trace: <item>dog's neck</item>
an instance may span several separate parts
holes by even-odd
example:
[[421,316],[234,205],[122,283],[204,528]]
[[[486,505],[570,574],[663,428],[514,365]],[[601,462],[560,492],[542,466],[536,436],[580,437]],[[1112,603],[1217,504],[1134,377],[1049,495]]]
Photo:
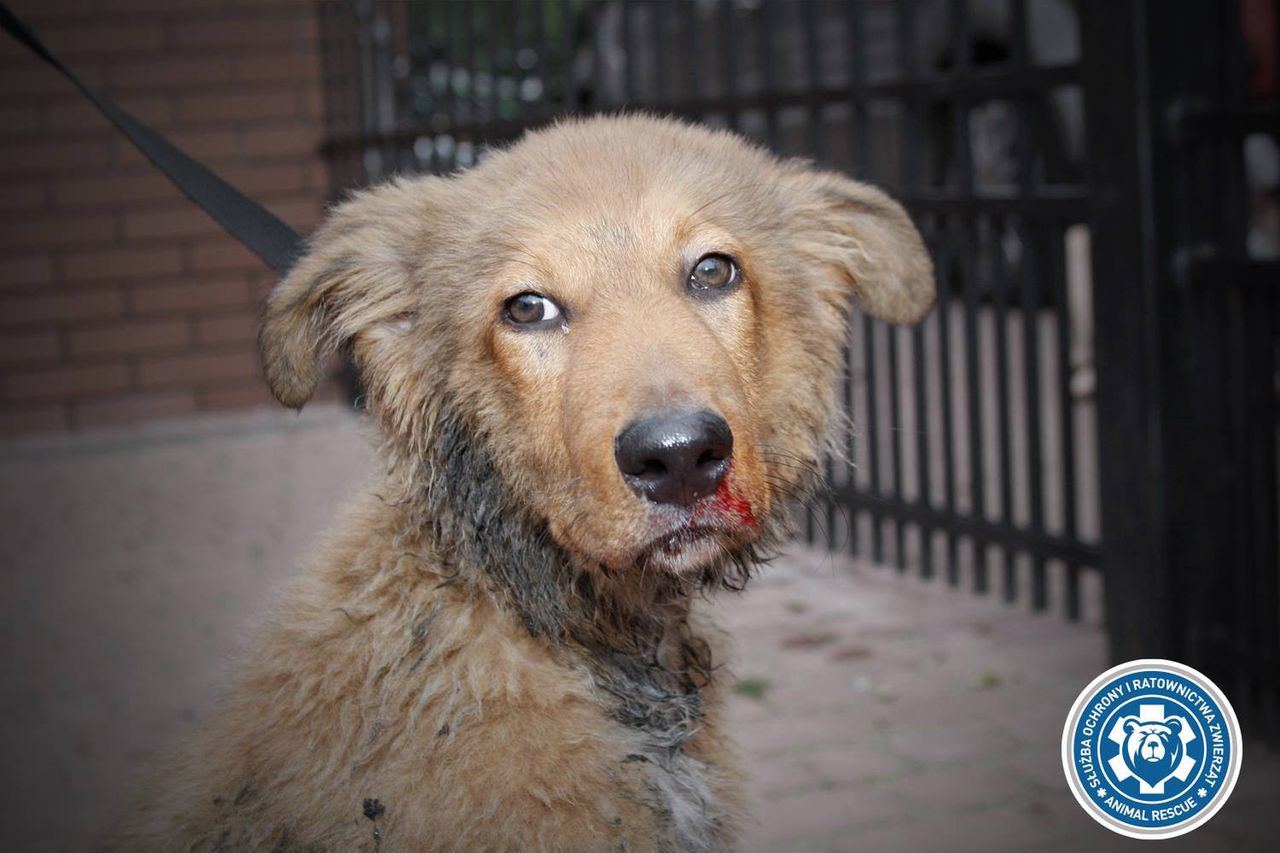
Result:
[[745,582],[755,562],[755,551],[729,556],[691,580],[658,571],[607,572],[576,560],[551,537],[545,520],[525,512],[502,481],[483,444],[458,419],[437,419],[432,440],[415,446],[433,448],[427,457],[390,452],[391,482],[399,486],[401,508],[406,512],[402,534],[406,546],[428,540],[442,571],[476,595],[490,596],[532,636],[542,637],[568,666],[585,666],[597,687],[612,697],[612,716],[637,736],[626,760],[648,762],[663,769],[654,778],[684,849],[707,850],[722,816],[712,791],[710,769],[682,747],[701,725],[706,687],[712,679],[710,646],[690,628],[690,610],[694,595],[713,586],[736,587]]
[[404,541],[428,539],[444,573],[470,588],[475,595],[489,595],[531,635],[546,638],[559,653],[576,658],[588,667],[600,687],[618,698],[618,717],[634,727],[645,729],[675,747],[690,733],[701,706],[698,691],[710,678],[711,662],[707,645],[691,633],[688,617],[693,596],[710,585],[744,581],[751,566],[745,557],[714,567],[693,579],[682,579],[661,571],[608,573],[577,560],[554,541],[544,520],[530,515],[514,498],[497,471],[484,444],[463,419],[445,414],[434,419],[431,440],[415,446],[432,448],[425,456],[398,452],[394,443],[386,448],[391,477],[405,516]]

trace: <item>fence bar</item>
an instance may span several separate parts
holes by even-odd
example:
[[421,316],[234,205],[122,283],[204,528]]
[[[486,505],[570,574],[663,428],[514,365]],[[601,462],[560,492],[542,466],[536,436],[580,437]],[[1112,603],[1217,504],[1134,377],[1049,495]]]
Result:
[[[1062,234],[1057,234],[1058,239],[1051,241],[1051,257],[1049,268],[1053,270],[1056,328],[1060,431],[1060,454],[1062,470],[1061,500],[1063,508],[1062,535],[1070,539],[1078,539],[1075,434],[1075,416],[1071,377],[1071,322],[1066,253]],[[1068,561],[1066,565],[1065,613],[1070,620],[1079,620],[1081,613],[1079,563]]]
[[[999,501],[998,516],[1005,525],[1014,523],[1013,507],[1012,432],[1010,414],[1010,388],[1007,327],[1009,320],[1009,272],[1005,260],[1002,256],[993,278],[992,310],[994,323],[995,372],[997,392],[996,435],[995,439],[999,471]],[[1000,564],[1002,571],[1002,594],[1006,602],[1017,601],[1019,588],[1015,556],[1011,547],[1003,544],[1000,549]],[[991,253],[1003,255],[1000,233],[1010,226],[1006,220],[997,220],[991,224],[995,239]],[[1024,234],[1019,234],[1022,256],[1019,262],[1025,270],[1026,239]],[[1019,284],[1026,285],[1025,276]]]
[[652,25],[651,30],[653,37],[655,72],[654,83],[656,99],[662,100],[668,98],[667,71],[667,55],[668,41],[666,37],[664,26],[671,4],[660,2],[650,4],[652,19]]
[[[938,359],[932,367],[938,372],[940,382],[943,474],[943,506],[954,512],[956,505],[953,413],[952,397],[954,392],[952,381],[950,328],[952,324],[951,301],[952,282],[955,262],[952,239],[946,230],[940,228],[938,233],[946,235],[946,239],[937,240],[941,254],[934,255],[938,266],[938,302],[935,310],[938,324]],[[948,584],[955,587],[959,581],[959,570],[956,531],[947,525],[944,529],[946,536],[946,552],[945,571]]]
[[1087,543],[1071,541],[980,517],[946,511],[892,497],[879,497],[851,487],[835,487],[832,492],[840,500],[852,506],[917,523],[926,523],[936,526],[951,526],[964,535],[968,535],[978,542],[1003,541],[1030,552],[1039,554],[1048,559],[1071,560],[1090,565],[1099,564],[1100,551],[1098,547]]
[[[968,453],[970,513],[977,518],[983,518],[986,512],[983,437],[982,390],[978,346],[980,331],[978,320],[978,278],[976,264],[970,251],[962,254],[962,265],[964,272],[964,321],[966,388],[968,395]],[[988,589],[988,575],[986,541],[975,535],[972,542],[973,558],[973,584],[976,592],[985,593]]]
[[[1028,483],[1029,527],[1038,533],[1044,529],[1043,506],[1043,462],[1040,399],[1040,364],[1039,329],[1041,298],[1040,293],[1042,276],[1046,274],[1041,247],[1041,234],[1026,228],[1027,241],[1026,277],[1022,283],[1023,343],[1025,411],[1026,419],[1026,460]],[[1032,555],[1032,606],[1039,611],[1047,607],[1047,588],[1046,567],[1043,558]]]
[[739,116],[737,50],[738,41],[737,32],[737,11],[733,2],[721,2],[718,7],[721,29],[722,42],[720,49],[722,87],[726,101],[725,115],[730,127],[736,130],[739,126]]
[[[687,81],[688,89],[688,97],[695,102],[702,96],[702,88],[700,84],[702,64],[700,46],[701,42],[700,31],[701,24],[698,5],[694,3],[682,4],[684,11],[689,59],[688,64],[689,73]],[[696,117],[701,119],[705,117],[700,112]]]
[[[862,314],[862,332],[864,348],[867,420],[865,425],[870,481],[870,494],[878,496],[883,495],[881,469],[877,393],[875,332],[876,326],[869,315]],[[882,517],[878,505],[872,504],[870,518],[871,526],[872,558],[875,563],[883,562]]]
[[[866,81],[864,3],[860,0],[851,0],[845,6],[846,41],[848,54],[847,81],[850,92]],[[851,324],[854,336],[861,333],[864,343],[863,381],[869,405],[866,423],[857,426],[865,431],[871,474],[875,472],[874,446],[874,409],[869,407],[873,396],[874,367],[869,342],[869,321],[864,317],[861,324]],[[855,175],[862,178],[870,172],[870,160],[867,105],[864,100],[850,99],[849,106],[853,132]],[[861,517],[856,508],[849,506],[850,553],[861,553],[860,530]],[[850,461],[856,465],[854,450],[854,435],[851,429],[849,439]],[[878,543],[877,520],[872,515],[871,522],[873,542]],[[856,470],[850,470],[849,486],[856,484]],[[873,546],[873,553],[879,554],[879,544]],[[853,397],[851,392],[850,409],[852,413]]]
[[[761,74],[762,95],[769,95],[774,93],[776,86],[774,63],[774,42],[777,30],[775,23],[775,0],[763,0],[758,10],[757,27],[757,39],[759,46],[759,58]],[[771,150],[778,150],[778,118],[776,109],[765,107],[764,112],[766,127],[766,141]]]
[[[955,439],[953,421],[953,378],[951,364],[952,297],[956,272],[957,236],[972,233],[966,221],[943,214],[939,233],[947,237],[940,241],[941,261],[938,271],[938,302],[936,310],[938,326],[938,361],[935,367],[940,379],[943,456],[943,489],[945,506],[952,511],[956,509]],[[974,189],[972,156],[968,122],[970,113],[966,104],[951,104],[951,142],[956,195],[972,197]],[[955,59],[950,75],[952,80],[960,80],[971,72],[971,58],[969,35],[969,8],[966,0],[950,0],[947,11],[948,23],[952,33],[952,49]],[[949,586],[959,584],[959,565],[956,533],[950,526],[946,526],[946,575]],[[948,163],[942,163],[944,184]],[[917,204],[912,204],[914,210],[923,209]]]
[[[928,504],[930,488],[930,467],[928,434],[927,389],[925,370],[926,355],[923,324],[911,329],[913,380],[913,396],[916,437],[915,484],[919,503]],[[908,196],[918,191],[921,173],[926,169],[922,148],[925,133],[919,101],[909,97],[904,104],[904,172],[902,184]],[[898,64],[899,74],[905,79],[916,77],[919,73],[915,47],[914,22],[917,10],[914,0],[898,4],[897,32]],[[932,547],[932,528],[920,523],[917,527],[920,544],[921,575],[930,579],[934,574]],[[898,479],[898,495],[904,496],[903,482]]]

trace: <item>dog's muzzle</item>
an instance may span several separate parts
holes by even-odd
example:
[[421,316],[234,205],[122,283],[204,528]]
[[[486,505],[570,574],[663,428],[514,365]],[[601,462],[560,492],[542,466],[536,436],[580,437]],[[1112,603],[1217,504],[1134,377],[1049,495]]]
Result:
[[615,459],[625,481],[633,491],[652,502],[687,507],[707,496],[714,494],[728,472],[733,446],[733,435],[725,419],[708,410],[693,410],[653,416],[633,421],[620,432],[615,441]]

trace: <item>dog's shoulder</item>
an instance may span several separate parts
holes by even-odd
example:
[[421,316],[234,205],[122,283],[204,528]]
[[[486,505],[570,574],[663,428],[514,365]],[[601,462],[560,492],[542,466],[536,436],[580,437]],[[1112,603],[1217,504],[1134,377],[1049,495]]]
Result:
[[641,760],[643,741],[610,715],[588,669],[547,638],[536,637],[492,599],[467,587],[427,545],[389,534],[396,523],[380,500],[361,501],[280,603],[253,646],[231,696],[187,754],[174,761],[119,849],[167,849],[178,841],[192,849],[505,849],[521,838],[520,849],[639,850],[673,848],[679,839],[661,769]]

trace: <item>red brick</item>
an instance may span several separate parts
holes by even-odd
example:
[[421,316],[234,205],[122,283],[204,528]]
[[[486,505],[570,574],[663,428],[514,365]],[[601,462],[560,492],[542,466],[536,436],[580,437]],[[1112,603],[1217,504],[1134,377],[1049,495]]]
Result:
[[15,326],[120,316],[124,302],[120,293],[113,289],[93,289],[73,292],[59,292],[34,296],[13,296],[0,299],[0,325]]
[[261,305],[266,299],[273,288],[279,283],[281,276],[273,270],[268,269],[260,273],[249,276],[251,301],[256,305]]
[[56,176],[53,183],[53,198],[57,205],[67,207],[92,206],[117,206],[139,201],[174,200],[183,197],[178,189],[152,166],[148,164],[145,171],[69,177]]
[[[62,19],[98,19],[103,11],[103,0],[59,0],[55,3],[36,4],[36,0],[13,4],[24,19],[33,24],[41,24]],[[114,14],[145,12],[150,13],[170,13],[181,11],[224,9],[228,4],[227,0],[110,0],[109,10]],[[299,0],[247,0],[255,7],[272,4],[277,2],[294,3]]]
[[[79,96],[73,99],[48,104],[45,109],[45,124],[49,132],[63,134],[93,131],[115,134],[120,132],[88,101]],[[164,128],[172,121],[172,105],[167,97],[152,96],[148,97],[127,97],[115,99],[118,105],[143,123],[155,128]]]
[[172,207],[154,208],[126,213],[124,219],[124,233],[127,240],[194,236],[203,237],[224,233],[221,227],[204,211],[188,201]]
[[39,131],[42,126],[40,111],[32,106],[15,107],[0,109],[0,134],[6,137],[25,135]]
[[7,404],[0,412],[0,434],[8,437],[38,432],[45,432],[65,429],[69,425],[66,407],[62,405],[15,406],[11,404]]
[[201,389],[199,393],[199,399],[202,409],[214,410],[246,408],[256,406],[280,407],[278,403],[271,394],[264,380],[259,377],[252,379],[246,379],[232,385],[223,385]]
[[260,323],[260,312],[256,310],[247,310],[229,314],[213,314],[200,316],[196,322],[196,340],[203,344],[219,344],[236,343],[255,344]]
[[115,362],[66,366],[13,372],[5,378],[7,397],[12,400],[31,400],[69,397],[89,393],[104,393],[126,389],[129,384],[129,371],[125,362]]
[[[0,432],[125,422],[207,409],[272,403],[259,376],[255,343],[260,295],[278,279],[261,261],[224,235],[100,117],[63,79],[15,45],[1,44],[0,52],[0,270],[0,363],[13,364],[0,383],[19,397],[5,401]],[[55,50],[66,51],[79,72],[149,124],[160,126],[180,146],[304,231],[316,223],[330,181],[317,151],[322,139],[319,38],[314,0],[39,0],[15,0]],[[143,376],[159,390],[139,392]]]
[[0,211],[20,210],[27,211],[41,210],[47,207],[47,192],[44,180],[29,182],[9,182],[0,194]]
[[106,139],[79,139],[67,141],[42,140],[37,142],[9,143],[0,145],[0,174],[20,174],[27,176],[39,172],[59,172],[100,170],[111,162],[111,147]]
[[220,351],[203,352],[177,355],[144,357],[139,364],[139,383],[145,388],[190,387],[255,377],[261,373],[256,353],[243,347]]
[[234,61],[235,78],[248,82],[309,81],[318,79],[320,73],[319,58],[283,52],[262,52],[243,55]]
[[180,121],[192,123],[206,123],[232,121],[241,122],[253,119],[272,118],[296,115],[299,107],[297,94],[292,88],[242,92],[188,95],[177,98],[177,117]]
[[182,265],[182,252],[176,247],[141,248],[137,247],[122,248],[79,252],[69,255],[65,261],[65,274],[68,280],[85,281],[115,278],[133,278],[141,276],[180,272]]
[[[73,85],[50,67],[32,57],[27,50],[6,38],[5,42],[11,43],[20,54],[15,56],[11,64],[7,63],[0,72],[0,100],[16,103],[40,103],[47,97],[67,94],[75,91]],[[105,76],[101,68],[77,61],[75,69],[78,76],[90,85],[100,86]]]
[[58,334],[51,330],[23,333],[7,333],[0,336],[0,364],[29,364],[53,361],[58,359],[60,352],[60,344]]
[[172,43],[180,47],[225,47],[243,51],[251,47],[297,47],[312,51],[317,34],[316,22],[312,14],[294,14],[279,17],[245,16],[239,19],[224,20],[195,19],[173,24],[170,28]]
[[308,85],[303,88],[300,94],[299,107],[299,115],[310,120],[320,120],[325,115],[325,94],[318,85]]
[[73,328],[70,333],[70,352],[73,357],[92,355],[138,353],[159,350],[173,350],[184,346],[190,341],[190,324],[184,319],[158,321],[131,321],[100,326]]
[[223,56],[206,54],[194,57],[172,56],[111,64],[107,71],[111,89],[144,90],[161,89],[182,92],[193,86],[224,83],[232,78],[228,61]]
[[127,55],[160,48],[164,45],[165,37],[163,26],[158,23],[136,20],[125,23],[112,23],[109,16],[87,24],[80,23],[43,27],[41,36],[54,54],[63,57],[77,57],[91,55]]
[[314,156],[318,150],[323,138],[323,129],[318,123],[300,121],[286,125],[273,127],[250,127],[243,131],[242,144],[245,154],[252,157]]
[[72,405],[77,426],[86,427],[110,426],[133,423],[157,418],[193,414],[196,410],[195,394],[190,391],[175,391],[156,394],[135,394],[98,400],[78,401]]
[[261,272],[266,266],[262,260],[228,236],[220,241],[193,245],[189,251],[188,268],[194,271],[240,271],[252,273]]
[[212,308],[240,307],[249,304],[249,286],[243,277],[219,278],[207,278],[193,277],[179,282],[153,286],[139,285],[130,288],[130,302],[132,311],[137,314],[179,313]]
[[323,197],[319,194],[328,191],[330,187],[330,177],[323,164],[309,160],[298,164],[302,179],[302,183],[305,188],[312,191],[317,198]]
[[0,249],[31,248],[46,246],[73,246],[109,243],[115,240],[117,232],[116,217],[111,214],[90,214],[72,215],[62,214],[34,216],[23,218],[11,217],[0,230]]
[[0,288],[49,283],[52,277],[52,263],[48,254],[42,253],[21,255],[6,253],[0,260]]
[[298,230],[304,233],[309,232],[319,223],[323,210],[322,206],[318,201],[311,198],[297,198],[289,200],[267,203],[268,208],[280,218]]

